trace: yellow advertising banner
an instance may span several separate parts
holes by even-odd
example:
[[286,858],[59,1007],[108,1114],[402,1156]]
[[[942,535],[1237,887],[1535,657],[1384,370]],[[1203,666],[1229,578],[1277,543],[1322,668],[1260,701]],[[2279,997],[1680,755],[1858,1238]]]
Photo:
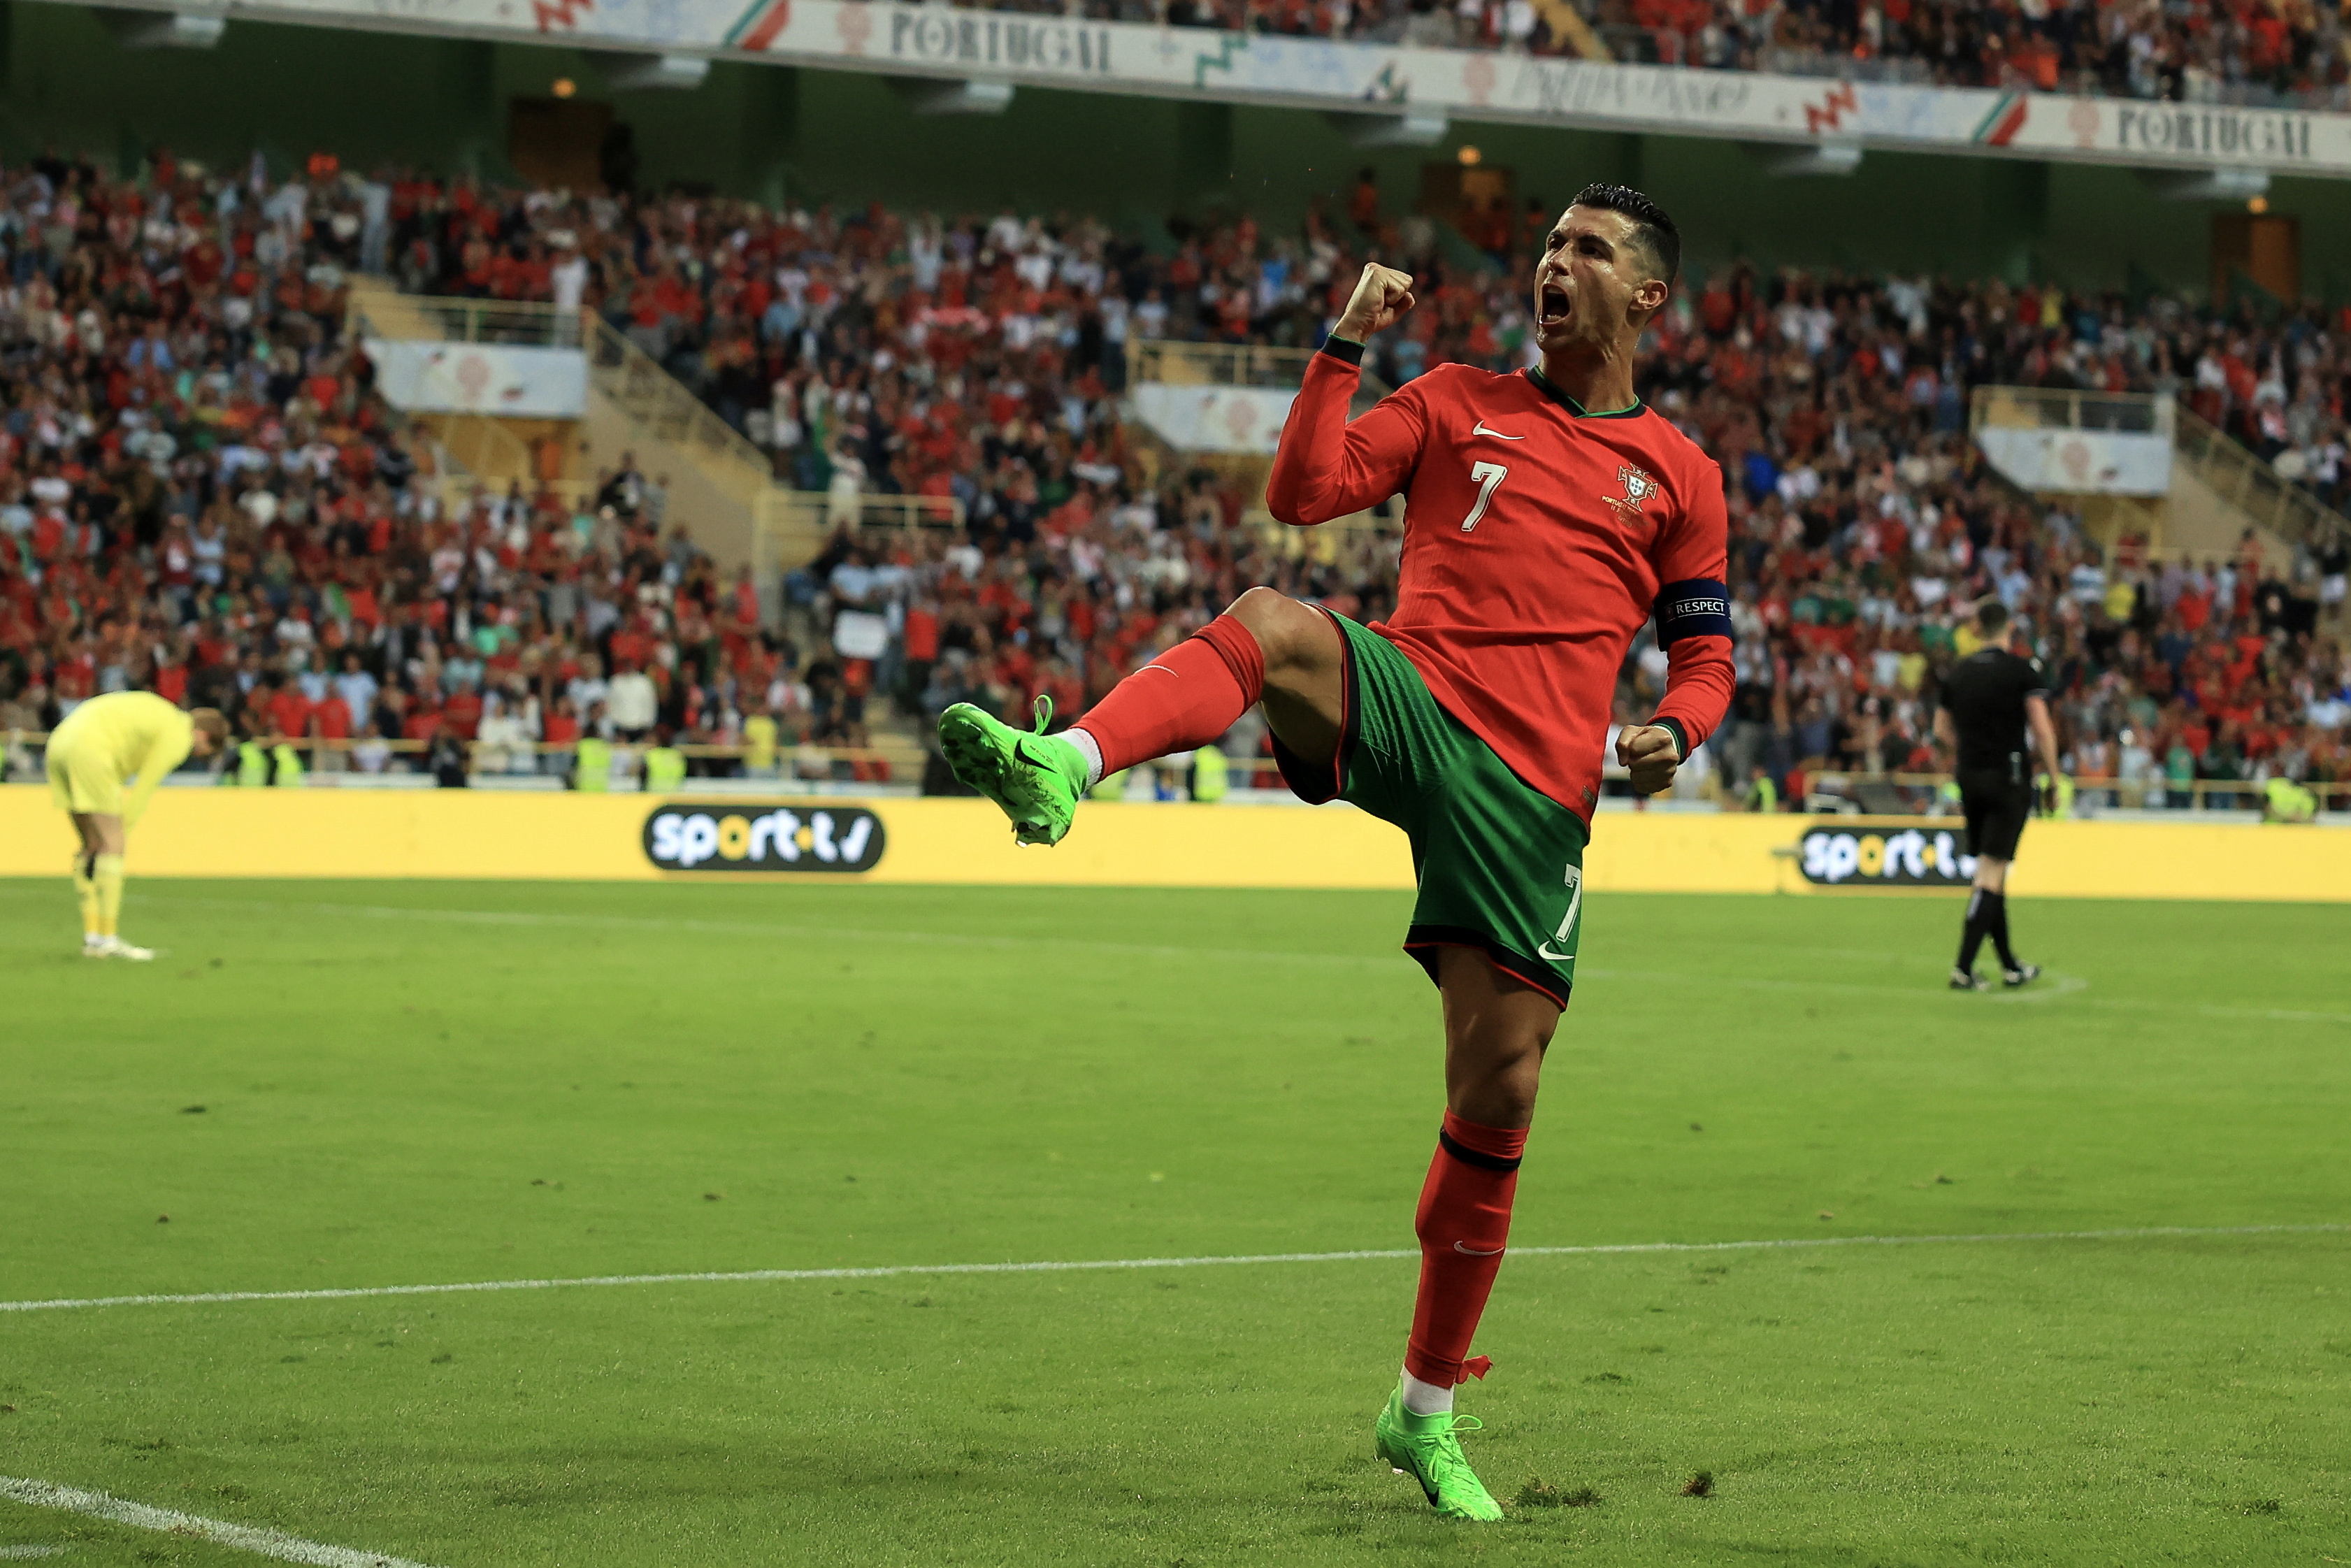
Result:
[[[1407,889],[1414,882],[1405,841],[1395,829],[1347,807],[1088,803],[1076,833],[1053,850],[1018,848],[995,808],[975,800],[748,798],[322,788],[301,789],[163,789],[130,839],[129,870],[136,876],[641,880],[757,876],[924,883]],[[1964,887],[1969,871],[1952,821],[1662,812],[1604,813],[1587,855],[1585,885],[1593,891],[1784,893],[1862,896]],[[2025,895],[2351,902],[2351,831],[2235,822],[2037,821],[2029,828],[2011,884]],[[0,786],[0,876],[63,876],[73,854],[73,830],[41,786]]]

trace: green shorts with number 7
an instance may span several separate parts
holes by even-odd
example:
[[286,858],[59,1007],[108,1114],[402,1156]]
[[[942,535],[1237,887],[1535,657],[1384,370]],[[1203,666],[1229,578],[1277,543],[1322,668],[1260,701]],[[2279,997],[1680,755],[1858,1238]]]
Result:
[[1386,639],[1333,612],[1345,648],[1344,718],[1338,754],[1330,767],[1306,763],[1275,742],[1275,758],[1291,791],[1309,802],[1344,800],[1405,831],[1410,843],[1419,893],[1404,946],[1437,978],[1437,949],[1460,945],[1483,950],[1499,968],[1567,1005],[1581,933],[1582,862],[1588,831],[1574,813],[1522,781],[1483,740],[1439,706],[1407,657]]

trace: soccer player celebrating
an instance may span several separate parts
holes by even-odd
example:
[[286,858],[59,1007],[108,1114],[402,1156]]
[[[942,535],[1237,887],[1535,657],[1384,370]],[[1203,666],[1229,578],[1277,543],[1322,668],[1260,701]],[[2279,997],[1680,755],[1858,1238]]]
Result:
[[2027,745],[2036,749],[2050,780],[2058,778],[2058,749],[2047,702],[2047,679],[2038,662],[2017,654],[2013,646],[2016,629],[2004,605],[1996,599],[1982,603],[1973,619],[1985,646],[1952,666],[1941,682],[1942,704],[1935,716],[1938,737],[1956,749],[1955,778],[1960,792],[1968,850],[1977,860],[1959,955],[1949,982],[1951,989],[1971,991],[1991,988],[1973,968],[1983,939],[1991,937],[2001,965],[2003,984],[2014,989],[2039,977],[2040,967],[2018,960],[2011,948],[2005,907],[2005,878],[2033,803]]
[[1490,1366],[1470,1345],[1500,1262],[1543,1055],[1570,994],[1581,932],[1582,865],[1618,672],[1635,632],[1654,613],[1669,660],[1667,690],[1650,723],[1622,729],[1615,752],[1641,793],[1661,790],[1720,718],[1732,687],[1722,478],[1717,465],[1634,393],[1634,350],[1677,280],[1679,240],[1671,218],[1637,191],[1594,183],[1550,230],[1534,280],[1541,368],[1505,376],[1449,363],[1416,379],[1351,424],[1346,414],[1366,342],[1415,307],[1409,275],[1369,265],[1290,409],[1269,486],[1268,506],[1284,522],[1309,526],[1367,508],[1401,490],[1408,500],[1397,605],[1387,623],[1365,626],[1262,587],[1121,684],[1062,736],[1024,735],[963,704],[941,716],[942,748],[957,776],[1002,807],[1021,843],[1058,842],[1085,789],[1106,772],[1217,739],[1252,704],[1262,702],[1285,780],[1308,801],[1344,798],[1407,832],[1419,889],[1405,946],[1440,988],[1448,1103],[1416,1218],[1424,1260],[1400,1385],[1375,1423],[1375,1450],[1450,1518],[1495,1520],[1501,1511],[1463,1458],[1454,1386]]
[[[148,692],[119,692],[95,697],[79,705],[51,734],[45,756],[53,800],[70,815],[81,840],[74,865],[74,882],[83,918],[83,956],[149,960],[154,953],[123,941],[117,931],[123,885],[127,829],[137,822],[163,778],[189,757],[207,758],[225,742],[228,726],[220,712],[207,707],[185,713],[162,696]],[[126,799],[124,784],[134,776],[138,781]]]

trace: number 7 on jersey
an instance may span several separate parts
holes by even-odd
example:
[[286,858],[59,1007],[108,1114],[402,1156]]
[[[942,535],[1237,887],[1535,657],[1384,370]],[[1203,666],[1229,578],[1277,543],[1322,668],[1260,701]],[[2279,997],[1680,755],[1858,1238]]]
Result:
[[1461,532],[1471,532],[1485,514],[1496,490],[1507,476],[1507,465],[1481,460],[1473,464],[1470,471],[1472,478],[1480,483],[1480,490],[1474,505],[1461,524]]

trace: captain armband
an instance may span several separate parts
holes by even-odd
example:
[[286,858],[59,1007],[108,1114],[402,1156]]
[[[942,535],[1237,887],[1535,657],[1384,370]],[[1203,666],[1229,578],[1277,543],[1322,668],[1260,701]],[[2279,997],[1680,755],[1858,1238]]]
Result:
[[1662,586],[1654,603],[1658,645],[1668,648],[1682,639],[1703,636],[1734,637],[1729,592],[1722,581],[1694,578]]

